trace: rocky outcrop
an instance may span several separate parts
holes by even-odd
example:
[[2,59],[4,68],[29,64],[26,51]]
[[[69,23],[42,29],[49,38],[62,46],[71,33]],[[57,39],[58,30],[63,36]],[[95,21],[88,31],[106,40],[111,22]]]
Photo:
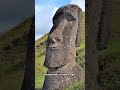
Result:
[[76,56],[76,46],[80,44],[80,40],[81,24],[81,18],[82,10],[76,5],[66,5],[68,6],[64,6],[58,9],[56,13],[53,18],[53,26],[50,32],[49,33],[48,37],[47,42],[46,54],[45,61],[44,65],[48,68],[47,75],[46,75],[43,87],[43,90],[65,90],[65,88],[69,86],[74,84],[74,83],[84,79],[84,72],[81,66],[78,65],[75,60]]
[[35,52],[34,46],[35,47],[34,45],[35,41],[35,21],[33,17],[33,21],[29,31],[28,39],[27,50],[26,63],[25,67],[25,71],[23,83],[21,89],[22,90],[35,90],[35,64],[34,66],[35,60],[34,62],[35,58],[35,54],[34,56]]

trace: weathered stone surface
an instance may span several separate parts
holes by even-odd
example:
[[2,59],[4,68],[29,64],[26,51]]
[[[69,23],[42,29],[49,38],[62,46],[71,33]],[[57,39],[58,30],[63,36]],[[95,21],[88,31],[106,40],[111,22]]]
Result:
[[[80,36],[81,35],[76,33],[79,32],[80,34],[80,30],[81,26],[77,26],[81,24],[80,20],[81,20],[80,16],[81,16],[82,11],[78,6],[74,5],[68,5],[63,7],[62,7],[59,9],[57,11],[54,17],[53,18],[53,24],[54,24],[48,36],[48,38],[47,42],[48,42],[47,46],[45,62],[45,66],[48,67],[60,67],[65,65],[70,62],[75,60],[76,54],[76,48],[75,50],[76,42],[76,36],[77,34],[79,38]],[[77,40],[77,44],[78,42],[80,40]]]
[[109,0],[102,0],[102,6],[100,16],[99,26],[99,30],[97,34],[97,48],[98,50],[102,50],[107,48],[108,42],[111,36],[111,29],[110,31],[111,27],[111,13],[109,12],[113,12],[111,10],[111,1]]
[[69,86],[73,85],[74,83],[80,81],[80,80],[84,80],[84,72],[82,67],[80,66],[74,61],[75,62],[71,62],[64,66],[60,68],[54,69],[52,68],[48,70],[48,74],[55,74],[53,75],[46,76],[43,88],[43,90],[65,90],[66,87]]
[[35,64],[34,66],[35,60],[34,62],[35,58],[35,50],[34,52],[35,48],[34,50],[35,45],[34,47],[35,37],[35,21],[33,17],[33,21],[29,31],[28,39],[28,43],[27,47],[28,45],[27,50],[26,63],[25,70],[24,79],[22,85],[21,90],[35,90]]
[[110,15],[109,17],[110,11],[110,0],[86,0],[86,27],[85,25],[86,29],[86,75],[85,73],[86,77],[86,90],[101,90],[99,86],[98,87],[97,76],[99,72],[98,65],[98,59],[97,54],[98,50],[105,49],[107,46],[108,41],[110,34],[109,35],[110,29],[109,30],[110,22]]
[[79,14],[78,19],[79,17],[78,21],[79,19],[78,24],[78,26],[76,39],[76,47],[79,47],[80,45],[81,37],[82,25],[82,12],[80,10]]
[[65,88],[69,86],[74,84],[74,83],[84,79],[84,72],[82,68],[77,64],[75,60],[76,58],[76,45],[80,44],[80,35],[81,29],[80,31],[81,25],[81,16],[82,10],[76,5],[68,5],[63,7],[62,7],[59,9],[57,11],[54,17],[53,18],[53,24],[54,24],[48,36],[47,45],[45,62],[44,64],[48,69],[47,75],[46,75],[44,83],[43,90],[65,90]]

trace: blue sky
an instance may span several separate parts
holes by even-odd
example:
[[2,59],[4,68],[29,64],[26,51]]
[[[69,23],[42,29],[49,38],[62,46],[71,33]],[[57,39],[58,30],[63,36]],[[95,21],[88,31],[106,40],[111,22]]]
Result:
[[69,4],[75,4],[79,6],[81,6],[79,7],[83,10],[81,11],[85,11],[85,0],[35,0],[35,38],[36,40],[41,37],[45,35],[45,34],[49,32],[53,24],[52,23],[52,19],[54,15],[58,8],[60,8],[62,6]]

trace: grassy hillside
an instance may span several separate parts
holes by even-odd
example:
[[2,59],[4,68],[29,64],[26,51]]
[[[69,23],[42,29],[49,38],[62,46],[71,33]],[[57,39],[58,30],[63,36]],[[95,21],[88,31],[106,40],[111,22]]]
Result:
[[[41,38],[37,40],[36,39],[35,46],[35,87],[38,88],[42,88],[44,80],[44,74],[45,74],[47,70],[48,69],[44,67],[43,64],[45,59],[46,41],[48,35],[47,34]],[[85,60],[85,14],[83,11],[82,20],[82,31],[81,36],[82,34],[80,46],[77,48],[76,47],[77,51],[77,61],[84,69],[85,65],[85,62],[84,64]],[[79,84],[83,87],[81,88],[84,88],[84,82],[81,83],[83,84],[80,83],[76,84],[73,89],[74,90],[78,90],[80,87],[78,87]],[[74,89],[77,88],[78,88],[78,89]],[[68,89],[71,90],[72,90],[72,89]]]
[[118,0],[113,0],[112,3],[112,29],[111,33],[112,31],[112,36],[109,42],[108,48],[106,50],[100,51],[98,55],[99,57],[99,66],[100,70],[99,77],[99,85],[103,87],[106,90],[119,90],[120,86],[120,77],[117,76],[120,76],[120,64],[119,66],[120,60],[120,27],[119,29],[120,21],[120,1]]
[[26,20],[22,22],[12,29],[5,33],[0,38],[0,90],[20,90],[22,84],[24,73],[24,68],[26,56],[27,40],[29,29],[31,25],[32,21],[32,18],[27,18]]

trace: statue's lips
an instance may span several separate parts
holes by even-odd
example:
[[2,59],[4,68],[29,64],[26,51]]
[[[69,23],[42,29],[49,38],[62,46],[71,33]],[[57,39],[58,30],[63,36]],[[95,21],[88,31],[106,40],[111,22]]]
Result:
[[55,49],[58,49],[62,46],[59,44],[51,44],[47,47],[49,48],[53,49],[51,48]]
[[58,47],[52,46],[48,46],[48,50],[52,51],[53,50],[58,50]]

